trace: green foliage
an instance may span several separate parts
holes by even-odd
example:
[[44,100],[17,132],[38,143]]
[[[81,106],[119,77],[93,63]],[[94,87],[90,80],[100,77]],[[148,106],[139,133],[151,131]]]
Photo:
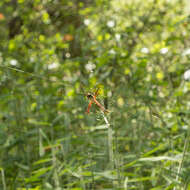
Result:
[[[190,85],[188,72],[190,51],[189,47],[190,29],[189,18],[186,8],[186,1],[178,0],[168,1],[148,0],[143,2],[138,0],[98,0],[94,1],[86,0],[81,1],[23,0],[1,0],[0,5],[0,101],[0,156],[0,168],[1,174],[0,189],[35,190],[71,189],[75,190],[86,189],[150,189],[154,190],[163,189],[189,189],[189,161],[186,157],[189,153],[189,95]],[[100,86],[100,102],[108,107],[109,112],[105,117],[93,104],[90,115],[85,113],[88,103],[84,91],[93,91]]]

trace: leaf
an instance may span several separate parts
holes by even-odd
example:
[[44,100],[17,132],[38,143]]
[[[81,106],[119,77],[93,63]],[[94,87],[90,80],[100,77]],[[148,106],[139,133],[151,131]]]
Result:
[[53,161],[52,160],[52,158],[48,158],[46,159],[42,159],[37,161],[33,163],[33,165],[37,165],[49,162]]
[[158,179],[155,177],[138,177],[140,178],[128,179],[127,183],[128,182],[129,183],[133,182],[137,182],[148,181]]
[[100,130],[108,129],[107,125],[98,125],[100,126],[91,127],[87,128],[91,131]]
[[118,178],[117,177],[114,173],[113,175],[113,171],[109,170],[102,172],[94,172],[97,176],[101,176],[105,178],[113,180]]
[[181,161],[182,155],[178,155],[180,156],[172,157],[162,156],[154,157],[140,158],[139,161],[153,161],[151,162],[166,160],[177,162]]

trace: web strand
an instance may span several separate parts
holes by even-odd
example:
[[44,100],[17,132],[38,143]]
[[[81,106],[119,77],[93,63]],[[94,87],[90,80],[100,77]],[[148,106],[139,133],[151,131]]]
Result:
[[[50,81],[47,77],[45,77],[31,73],[17,68],[9,67],[11,66],[0,65],[1,68],[5,68],[11,70],[25,74],[33,77],[47,81]],[[65,80],[64,82],[58,81],[51,81],[52,82],[59,83],[66,86],[70,86],[74,84],[69,84],[68,82],[67,85]]]

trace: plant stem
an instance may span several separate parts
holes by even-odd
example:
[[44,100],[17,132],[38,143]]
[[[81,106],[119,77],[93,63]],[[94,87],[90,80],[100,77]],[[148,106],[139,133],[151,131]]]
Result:
[[[190,129],[188,129],[187,135],[185,140],[184,147],[183,151],[182,158],[179,164],[177,173],[176,180],[177,182],[179,179],[179,177],[183,164],[186,152],[187,152],[189,142],[189,138],[190,130],[189,132]],[[176,187],[174,187],[174,190],[176,190]]]
[[114,161],[113,154],[113,135],[112,137],[113,131],[111,127],[110,126],[110,122],[109,124],[108,120],[103,111],[102,110],[102,115],[106,124],[106,125],[108,129],[108,140],[109,154],[109,158],[112,168],[113,166]]
[[6,190],[6,184],[5,179],[4,170],[1,168],[2,182],[3,186],[3,190]]

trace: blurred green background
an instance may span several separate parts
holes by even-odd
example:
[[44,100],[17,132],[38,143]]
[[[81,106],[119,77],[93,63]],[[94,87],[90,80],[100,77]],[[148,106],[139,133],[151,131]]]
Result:
[[[184,0],[150,0],[144,1],[133,0],[0,0],[0,135],[0,190],[60,190],[64,189],[83,190],[101,189],[172,190],[190,189],[189,183],[190,179],[189,143],[190,87],[190,31],[189,2]],[[110,111],[107,115],[102,114],[94,104],[89,114],[85,114],[88,103],[85,93],[90,91],[94,92],[97,87],[101,88],[98,100]],[[107,129],[106,118],[110,125]]]

